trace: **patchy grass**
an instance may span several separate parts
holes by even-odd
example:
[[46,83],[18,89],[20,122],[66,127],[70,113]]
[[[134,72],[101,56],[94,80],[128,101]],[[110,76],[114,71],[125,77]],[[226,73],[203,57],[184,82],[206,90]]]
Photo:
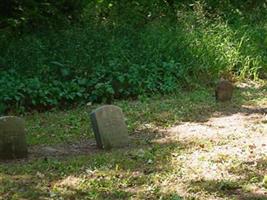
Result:
[[[173,96],[142,97],[137,101],[121,101],[114,103],[123,108],[130,133],[132,143],[129,148],[107,151],[102,151],[96,149],[89,121],[88,113],[99,105],[92,106],[66,111],[53,111],[45,113],[36,113],[25,116],[28,132],[28,140],[30,147],[30,156],[28,160],[15,161],[0,164],[0,199],[167,199],[175,200],[186,199],[267,199],[266,180],[267,170],[267,117],[267,91],[266,84],[257,85],[240,85],[236,92],[232,103],[215,103],[212,90],[201,88],[192,92],[180,92]],[[83,150],[80,144],[87,140],[90,148]],[[49,151],[47,155],[40,151]]]

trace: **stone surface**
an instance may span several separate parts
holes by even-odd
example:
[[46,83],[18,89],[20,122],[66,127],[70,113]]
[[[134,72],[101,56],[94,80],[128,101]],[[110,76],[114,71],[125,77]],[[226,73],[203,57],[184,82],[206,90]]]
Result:
[[93,129],[98,147],[100,148],[109,149],[115,147],[121,147],[125,146],[129,144],[129,139],[128,134],[127,127],[125,123],[122,111],[119,107],[111,105],[107,105],[99,108],[93,111],[90,116]]
[[217,85],[215,91],[216,102],[217,101],[223,102],[230,101],[231,101],[233,94],[234,87],[232,83],[226,80],[220,80]]
[[3,160],[22,158],[28,157],[27,156],[28,152],[27,148],[26,137],[25,129],[24,120],[18,117],[8,116],[4,117],[0,117],[0,159]]

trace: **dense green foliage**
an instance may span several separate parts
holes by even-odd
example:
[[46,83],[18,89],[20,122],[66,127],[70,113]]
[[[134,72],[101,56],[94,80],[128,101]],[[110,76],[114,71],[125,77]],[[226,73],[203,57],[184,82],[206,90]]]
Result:
[[[95,1],[87,2],[66,0],[55,3],[51,1],[45,1],[49,7],[44,12],[40,10],[43,4],[33,1],[37,13],[31,13],[25,5],[19,15],[6,15],[3,21],[7,22],[18,21],[22,26],[6,25],[0,35],[0,110],[4,111],[29,108],[42,110],[77,103],[85,103],[91,101],[111,101],[115,98],[130,98],[145,94],[152,95],[156,93],[172,93],[181,88],[193,88],[198,84],[212,84],[219,76],[236,76],[242,78],[254,78],[266,76],[267,62],[267,10],[265,1],[225,1],[221,4],[216,1],[172,1],[111,1]],[[68,3],[71,12],[65,10],[64,3]],[[71,23],[73,18],[80,19],[78,23]],[[26,18],[24,24],[17,17]],[[46,14],[51,10],[55,11],[54,15]]]

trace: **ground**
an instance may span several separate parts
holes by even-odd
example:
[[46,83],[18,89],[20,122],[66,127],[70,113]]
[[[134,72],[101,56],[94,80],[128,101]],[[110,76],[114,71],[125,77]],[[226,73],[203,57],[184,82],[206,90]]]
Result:
[[213,89],[200,88],[190,92],[178,92],[174,95],[166,96],[140,97],[139,101],[121,101],[114,103],[123,109],[131,138],[131,145],[125,148],[106,151],[97,149],[89,121],[89,113],[100,105],[89,105],[66,111],[52,111],[45,113],[32,113],[24,116],[27,123],[27,127],[29,147],[29,159],[0,163],[0,199],[124,199],[169,199],[173,200],[190,199],[267,199],[267,90],[266,83],[238,83],[232,102],[228,103],[216,103],[213,94]]

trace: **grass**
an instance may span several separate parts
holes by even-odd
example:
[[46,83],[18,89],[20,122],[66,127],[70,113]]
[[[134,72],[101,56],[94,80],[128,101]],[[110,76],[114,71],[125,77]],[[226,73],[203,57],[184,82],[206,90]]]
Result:
[[[255,143],[255,147],[249,142],[255,139],[266,136],[266,120],[264,116],[266,112],[267,92],[266,83],[257,87],[241,87],[237,89],[232,103],[224,104],[215,103],[212,90],[203,88],[190,92],[179,92],[175,95],[170,96],[142,97],[136,101],[119,101],[114,103],[123,109],[128,127],[132,143],[129,148],[115,149],[108,151],[97,150],[94,146],[87,154],[80,152],[73,154],[37,156],[24,160],[5,163],[0,163],[0,199],[164,199],[169,200],[194,199],[266,199],[266,176],[267,156],[259,150],[266,148]],[[94,141],[89,121],[88,113],[100,105],[94,105],[63,111],[53,111],[45,113],[34,113],[24,116],[27,122],[28,140],[30,150],[47,146],[55,148],[62,143],[69,145],[78,141]],[[253,129],[244,129],[240,128],[240,132],[247,131],[244,135],[238,135],[239,130],[232,135],[210,138],[206,136],[198,138],[193,135],[188,138],[181,136],[177,138],[168,131],[173,127],[189,124],[188,130],[195,125],[201,126],[215,118],[235,120],[235,116],[244,117],[245,120],[258,119],[247,124]],[[223,132],[223,128],[218,127],[218,132]],[[200,135],[205,133],[200,129]],[[237,154],[238,150],[244,153]],[[239,121],[241,125],[244,121]],[[211,134],[216,135],[216,131]]]

